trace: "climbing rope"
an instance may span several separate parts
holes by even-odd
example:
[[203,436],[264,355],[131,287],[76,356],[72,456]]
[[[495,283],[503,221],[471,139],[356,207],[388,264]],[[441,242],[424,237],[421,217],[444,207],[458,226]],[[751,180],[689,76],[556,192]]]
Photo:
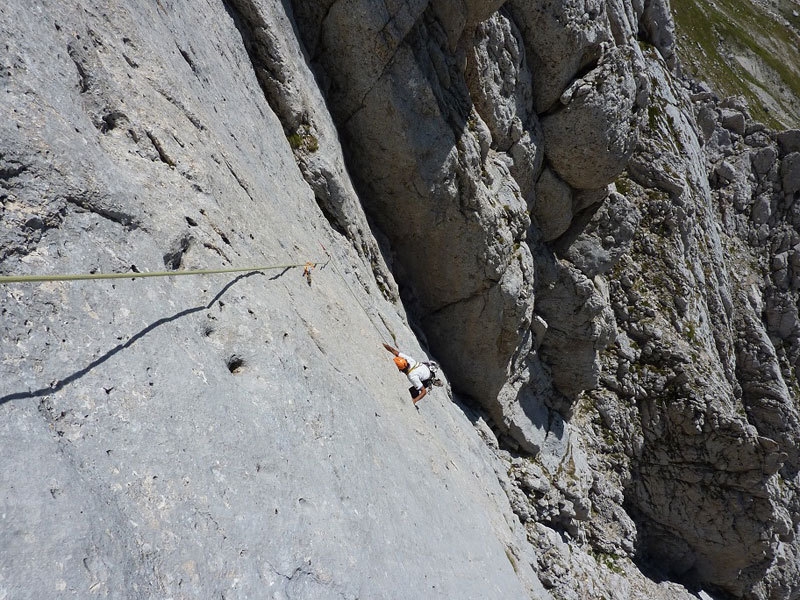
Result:
[[[343,281],[356,302],[361,308],[382,340],[386,343],[387,338],[374,322],[371,316],[353,290],[339,268],[336,260],[320,242],[320,244],[328,259],[325,263],[320,261],[261,266],[237,267],[213,269],[179,270],[139,272],[107,273],[54,274],[48,275],[0,275],[0,284],[47,282],[65,282],[87,280],[127,279],[151,277],[161,277],[184,276],[266,271],[271,270],[286,270],[292,268],[303,268],[303,276],[311,286],[311,273],[314,268],[320,265],[324,266],[332,262],[336,272]],[[387,325],[387,331],[395,337]]]
[[0,275],[0,284],[21,283],[92,280],[141,278],[150,277],[161,277],[220,274],[229,273],[254,272],[304,267],[304,275],[310,283],[310,270],[323,262],[304,262],[290,264],[261,266],[237,267],[218,269],[179,270],[169,271],[135,272],[113,273],[64,274],[42,275]]
[[[384,343],[388,343],[385,335],[374,322],[372,318],[351,287],[349,283],[338,267],[338,261],[332,256],[320,241],[320,245],[325,253],[328,257],[328,261],[332,263],[335,271],[344,282],[353,298],[360,307]],[[393,333],[384,322],[384,324],[393,338],[395,337]]]

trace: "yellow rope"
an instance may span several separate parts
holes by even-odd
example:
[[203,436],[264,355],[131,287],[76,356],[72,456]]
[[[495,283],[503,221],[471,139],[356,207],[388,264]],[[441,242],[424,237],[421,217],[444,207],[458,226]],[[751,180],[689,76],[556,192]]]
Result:
[[[370,323],[379,335],[384,343],[387,342],[386,337],[374,322],[372,318],[364,306],[358,298],[348,282],[338,267],[338,262],[330,253],[320,241],[320,244],[323,250],[328,257],[328,261],[332,263],[334,269],[345,284],[351,295],[362,310]],[[395,337],[394,332],[391,331],[384,321],[384,324],[394,339]]]
[[192,275],[203,275],[244,272],[253,272],[301,267],[316,266],[323,263],[319,262],[303,262],[299,263],[280,265],[241,267],[214,269],[183,270],[169,271],[137,272],[113,273],[77,274],[31,275],[0,275],[0,284],[42,282],[90,280],[138,278],[151,277],[162,277]]

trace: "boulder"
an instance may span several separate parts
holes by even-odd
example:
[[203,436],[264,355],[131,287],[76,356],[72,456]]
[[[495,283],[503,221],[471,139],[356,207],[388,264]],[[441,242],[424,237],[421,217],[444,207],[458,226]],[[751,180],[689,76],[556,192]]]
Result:
[[506,6],[521,32],[524,39],[533,77],[534,108],[539,115],[551,109],[578,74],[594,67],[601,58],[603,45],[611,41],[610,27],[603,2],[592,0],[571,0],[560,2],[509,0]]
[[734,166],[730,162],[723,160],[715,169],[715,174],[720,181],[724,184],[730,183],[736,179],[737,172]]
[[573,190],[549,168],[545,167],[536,185],[536,199],[532,215],[541,233],[543,241],[553,241],[568,229],[573,217]]
[[782,155],[784,155],[795,152],[800,152],[800,129],[791,129],[777,133],[777,139]]
[[751,152],[750,157],[753,168],[758,175],[763,176],[767,174],[775,166],[778,156],[777,150],[772,146],[768,146]]
[[704,105],[698,112],[697,117],[697,121],[703,136],[703,141],[708,141],[711,137],[715,130],[719,116],[715,110]]
[[637,84],[631,70],[630,54],[622,49],[611,49],[596,69],[571,84],[561,97],[563,107],[543,118],[541,122],[545,138],[545,154],[553,169],[570,186],[577,189],[596,189],[611,183],[625,168],[636,146],[638,121],[633,109],[636,101]]
[[722,109],[720,119],[722,126],[730,131],[739,135],[745,135],[746,120],[745,116],[741,111],[733,109]]
[[796,198],[800,189],[800,152],[793,152],[783,157],[780,166],[780,171],[783,193],[788,196]]

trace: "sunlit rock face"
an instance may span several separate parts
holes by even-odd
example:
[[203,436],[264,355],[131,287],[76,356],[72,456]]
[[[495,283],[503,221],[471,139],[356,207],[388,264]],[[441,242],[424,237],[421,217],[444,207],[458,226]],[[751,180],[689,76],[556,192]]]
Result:
[[[179,272],[198,269],[238,269],[228,274],[0,284],[3,335],[0,347],[0,438],[4,450],[0,598],[100,594],[130,597],[415,598],[694,598],[692,591],[761,600],[798,596],[798,367],[800,363],[800,132],[774,132],[754,121],[741,99],[723,99],[680,75],[670,8],[665,2],[509,2],[234,0],[202,6],[187,1],[35,3],[12,0],[0,7],[5,52],[0,63],[0,274]],[[383,343],[439,362],[445,383],[415,407]]]

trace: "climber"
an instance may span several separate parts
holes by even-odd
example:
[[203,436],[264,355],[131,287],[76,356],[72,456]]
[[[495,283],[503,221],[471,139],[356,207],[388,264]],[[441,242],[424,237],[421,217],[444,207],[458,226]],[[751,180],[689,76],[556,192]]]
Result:
[[412,399],[413,404],[416,405],[427,393],[429,388],[433,385],[441,386],[442,382],[436,377],[435,371],[438,367],[437,363],[425,361],[419,362],[389,345],[384,343],[383,347],[395,356],[394,361],[398,369],[405,374],[412,385],[409,389]]

